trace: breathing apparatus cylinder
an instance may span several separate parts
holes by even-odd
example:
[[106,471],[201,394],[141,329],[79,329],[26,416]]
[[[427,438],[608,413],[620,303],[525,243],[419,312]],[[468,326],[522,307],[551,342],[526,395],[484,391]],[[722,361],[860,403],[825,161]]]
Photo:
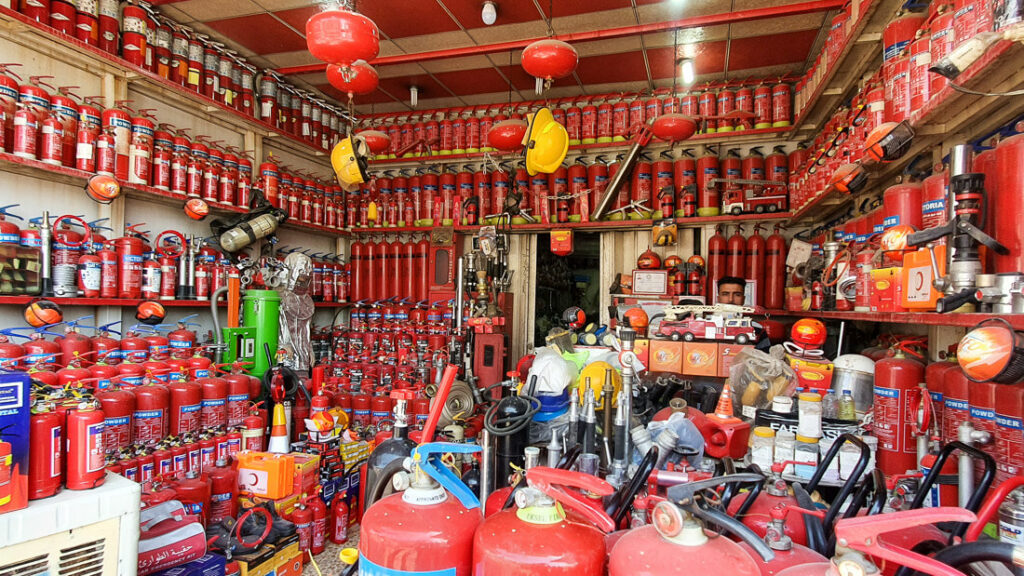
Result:
[[[540,409],[540,401],[524,392],[520,394],[513,388],[501,400],[490,408],[485,415],[484,425],[491,435],[496,437],[494,485],[496,489],[508,486],[512,463],[521,468],[525,465],[524,450],[529,444],[529,426],[533,416]],[[528,390],[532,391],[536,376],[532,376]]]

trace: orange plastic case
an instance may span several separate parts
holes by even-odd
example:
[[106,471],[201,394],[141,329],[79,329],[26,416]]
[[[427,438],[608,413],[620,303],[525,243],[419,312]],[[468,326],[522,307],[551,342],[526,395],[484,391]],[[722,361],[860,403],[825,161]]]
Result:
[[238,469],[238,485],[240,490],[257,497],[276,499],[289,496],[292,492],[295,469],[294,457],[291,455],[244,451],[237,454],[239,462]]

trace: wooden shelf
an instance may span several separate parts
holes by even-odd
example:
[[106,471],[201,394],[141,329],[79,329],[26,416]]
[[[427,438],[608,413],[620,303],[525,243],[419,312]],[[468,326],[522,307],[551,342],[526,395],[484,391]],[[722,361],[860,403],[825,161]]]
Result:
[[853,89],[857,88],[864,76],[880,64],[882,56],[882,31],[891,20],[904,2],[900,0],[872,0],[864,9],[857,22],[853,23],[839,56],[834,61],[815,90],[810,96],[807,104],[797,116],[793,129],[794,134],[818,131],[839,105],[847,99]]
[[[826,222],[850,202],[878,193],[918,155],[951,139],[966,143],[972,138],[993,131],[1024,114],[1024,99],[1017,97],[1006,98],[984,97],[962,93],[948,86],[940,92],[932,96],[925,106],[910,118],[910,124],[916,129],[916,134],[907,153],[897,161],[882,165],[877,164],[867,167],[873,184],[869,188],[855,196],[848,196],[833,190],[822,190],[814,200],[794,212],[792,223],[804,221]],[[1019,65],[1024,53],[1024,48],[1017,43],[1003,42],[994,47],[959,76],[956,81],[965,88],[985,92],[1004,92],[1024,88],[1024,69]]]
[[[0,171],[16,174],[53,182],[58,182],[84,188],[88,180],[93,174],[72,168],[52,165],[35,160],[27,159],[0,152]],[[122,183],[122,192],[131,198],[178,207],[182,207],[187,199],[184,195],[143,185]],[[333,229],[322,226],[289,220],[281,228],[317,233],[330,236],[343,236],[348,233],[343,230]],[[211,202],[207,202],[211,209],[211,214],[224,213],[247,213],[247,208]]]
[[[773,316],[827,319],[853,321],[863,321],[880,323],[972,327],[983,320],[994,318],[995,314],[983,313],[954,313],[942,314],[934,312],[856,312],[767,310],[763,313],[767,317]],[[1024,314],[998,315],[1006,319],[1016,329],[1024,329]]]
[[[96,298],[72,297],[51,297],[47,299],[64,306],[86,306],[90,307],[111,306],[133,307],[146,300],[140,299]],[[188,300],[159,300],[164,307],[203,308],[210,307],[210,301]],[[39,296],[19,296],[0,296],[0,305],[22,305],[26,304]],[[350,306],[348,302],[343,303],[335,302],[315,302],[315,308],[346,308]],[[217,303],[221,307],[227,307],[227,301],[222,299]]]
[[[653,141],[643,151],[653,157],[658,153],[675,148],[684,149],[700,145],[712,145],[719,144],[736,145],[781,143],[786,140],[785,136],[792,128],[781,127],[752,130],[745,130],[722,133],[697,134],[684,141],[673,144],[665,142]],[[426,156],[390,159],[375,159],[370,162],[370,169],[390,170],[419,167],[430,165],[464,164],[483,161],[488,157],[497,162],[521,158],[522,152],[518,150],[513,152],[486,152],[444,155],[437,154]],[[618,154],[625,154],[631,146],[631,141],[618,141],[620,142],[571,145],[567,157],[572,158],[585,155],[606,155],[611,158]]]
[[132,90],[152,98],[172,107],[187,106],[190,114],[215,124],[242,131],[251,131],[267,138],[270,145],[287,150],[308,160],[326,165],[325,158],[328,151],[315,146],[299,137],[282,131],[271,125],[188,89],[140,67],[134,66],[125,60],[37,22],[12,9],[0,7],[0,29],[7,32],[6,37],[15,42],[60,61],[98,73],[108,73],[126,80]]

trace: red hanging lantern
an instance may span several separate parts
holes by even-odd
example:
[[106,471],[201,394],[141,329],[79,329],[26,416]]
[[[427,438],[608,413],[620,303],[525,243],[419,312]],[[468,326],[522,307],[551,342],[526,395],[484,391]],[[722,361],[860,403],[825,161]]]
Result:
[[312,15],[306,23],[307,46],[313,56],[325,62],[338,64],[345,68],[359,60],[370,61],[379,54],[379,30],[375,23],[365,16],[348,10],[334,8]]
[[386,152],[390,145],[390,138],[386,133],[376,130],[362,130],[357,132],[357,136],[361,137],[366,143],[370,151],[375,155],[381,154]]
[[534,42],[526,47],[523,51],[521,59],[522,66],[526,72],[539,79],[549,82],[554,79],[561,78],[572,74],[578,63],[578,54],[572,46],[562,41],[551,39],[547,39]]
[[355,95],[364,95],[373,92],[379,84],[379,78],[375,69],[364,61],[360,60],[346,67],[336,64],[328,64],[327,69],[327,78],[332,86],[346,93],[350,99]]
[[513,151],[522,147],[524,138],[528,128],[527,122],[520,120],[504,120],[493,125],[489,131],[487,137],[489,145],[500,151]]
[[691,117],[680,114],[673,113],[660,115],[654,121],[651,128],[653,135],[661,140],[675,142],[688,139],[696,132],[697,126],[697,122]]

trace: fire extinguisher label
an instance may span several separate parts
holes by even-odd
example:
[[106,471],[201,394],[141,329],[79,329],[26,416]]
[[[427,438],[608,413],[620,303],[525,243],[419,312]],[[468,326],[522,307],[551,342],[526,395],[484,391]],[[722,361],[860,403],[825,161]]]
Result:
[[883,225],[886,229],[900,224],[900,215],[887,216],[883,221]]
[[135,420],[134,427],[136,440],[144,442],[157,441],[161,438],[163,430],[163,410],[158,409],[156,410],[135,411],[134,416]]
[[364,556],[360,556],[359,576],[455,576],[456,572],[456,568],[452,567],[447,569],[427,571],[406,571],[383,567],[374,563]]
[[60,426],[55,426],[50,429],[49,438],[50,436],[50,478],[56,478],[61,476],[61,447],[62,439]]
[[105,465],[104,458],[104,444],[103,439],[105,426],[103,422],[88,425],[86,430],[87,452],[87,464],[86,468],[89,473],[102,469]]

